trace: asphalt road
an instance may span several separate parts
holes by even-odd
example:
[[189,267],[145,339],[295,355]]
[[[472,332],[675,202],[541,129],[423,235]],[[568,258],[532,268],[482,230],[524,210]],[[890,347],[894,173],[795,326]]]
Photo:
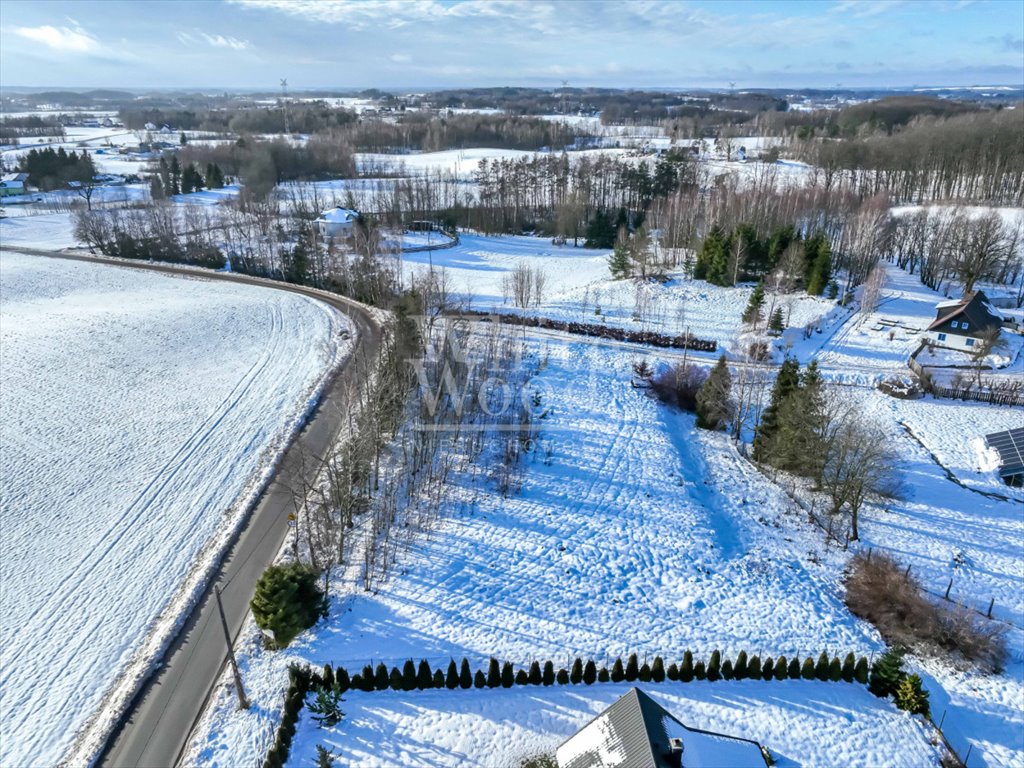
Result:
[[315,412],[288,448],[272,478],[183,627],[165,655],[163,663],[137,694],[96,764],[110,768],[171,768],[176,765],[226,663],[226,646],[214,595],[214,586],[220,586],[226,619],[233,638],[237,638],[245,619],[257,579],[276,556],[288,536],[287,515],[293,510],[291,488],[302,487],[302,478],[311,481],[317,465],[308,456],[322,457],[346,422],[352,393],[364,384],[360,359],[376,360],[381,340],[381,329],[365,307],[355,302],[284,283],[271,284],[241,275],[198,271],[148,263],[127,263],[123,261],[21,248],[8,248],[20,252],[209,279],[252,284],[311,296],[344,312],[356,327],[356,349],[333,375]]

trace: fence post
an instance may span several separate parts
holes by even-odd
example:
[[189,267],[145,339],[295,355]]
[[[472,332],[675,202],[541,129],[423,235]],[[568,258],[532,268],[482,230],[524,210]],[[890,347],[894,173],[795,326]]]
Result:
[[944,599],[948,601],[949,601],[949,596],[953,581],[952,577],[949,581],[949,583],[945,592]]
[[940,721],[938,727],[941,732],[942,729],[942,725],[943,725],[947,710],[944,710],[940,719]]
[[964,759],[963,764],[964,768],[968,767],[966,766],[968,761],[973,748],[973,744],[970,744],[966,755]]
[[908,565],[905,571],[905,578],[908,579],[910,574],[911,569],[912,565]]
[[988,619],[992,619],[993,617],[994,599],[993,597],[990,601],[990,605],[987,612],[987,617]]

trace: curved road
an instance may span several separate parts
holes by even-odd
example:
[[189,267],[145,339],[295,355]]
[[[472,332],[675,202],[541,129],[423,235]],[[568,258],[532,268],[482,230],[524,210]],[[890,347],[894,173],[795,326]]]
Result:
[[194,725],[200,716],[226,663],[226,648],[213,594],[214,585],[221,589],[225,613],[233,639],[240,633],[258,577],[277,555],[288,536],[287,515],[293,510],[291,489],[312,481],[318,466],[302,457],[323,456],[347,420],[353,393],[366,384],[358,359],[373,361],[379,352],[381,328],[366,307],[351,300],[303,287],[227,273],[204,272],[196,269],[23,248],[11,247],[3,250],[208,279],[250,284],[303,294],[333,306],[347,315],[357,330],[357,345],[347,360],[332,373],[319,404],[287,449],[271,479],[235,539],[228,548],[204,592],[164,656],[163,662],[132,700],[96,765],[123,768],[172,768],[181,758]]

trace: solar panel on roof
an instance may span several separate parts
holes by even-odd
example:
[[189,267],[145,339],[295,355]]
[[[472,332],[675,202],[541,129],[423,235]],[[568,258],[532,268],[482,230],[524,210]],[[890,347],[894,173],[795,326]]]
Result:
[[999,453],[1001,462],[1000,475],[1004,477],[1017,474],[1024,473],[1024,428],[1015,429],[991,434],[986,436],[986,442]]

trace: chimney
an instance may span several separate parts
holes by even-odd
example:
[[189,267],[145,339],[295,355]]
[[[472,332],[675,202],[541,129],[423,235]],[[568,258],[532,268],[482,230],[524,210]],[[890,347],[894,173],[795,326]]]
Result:
[[669,756],[668,754],[670,765],[682,767],[682,758],[684,750],[683,740],[680,738],[670,738],[669,741]]

